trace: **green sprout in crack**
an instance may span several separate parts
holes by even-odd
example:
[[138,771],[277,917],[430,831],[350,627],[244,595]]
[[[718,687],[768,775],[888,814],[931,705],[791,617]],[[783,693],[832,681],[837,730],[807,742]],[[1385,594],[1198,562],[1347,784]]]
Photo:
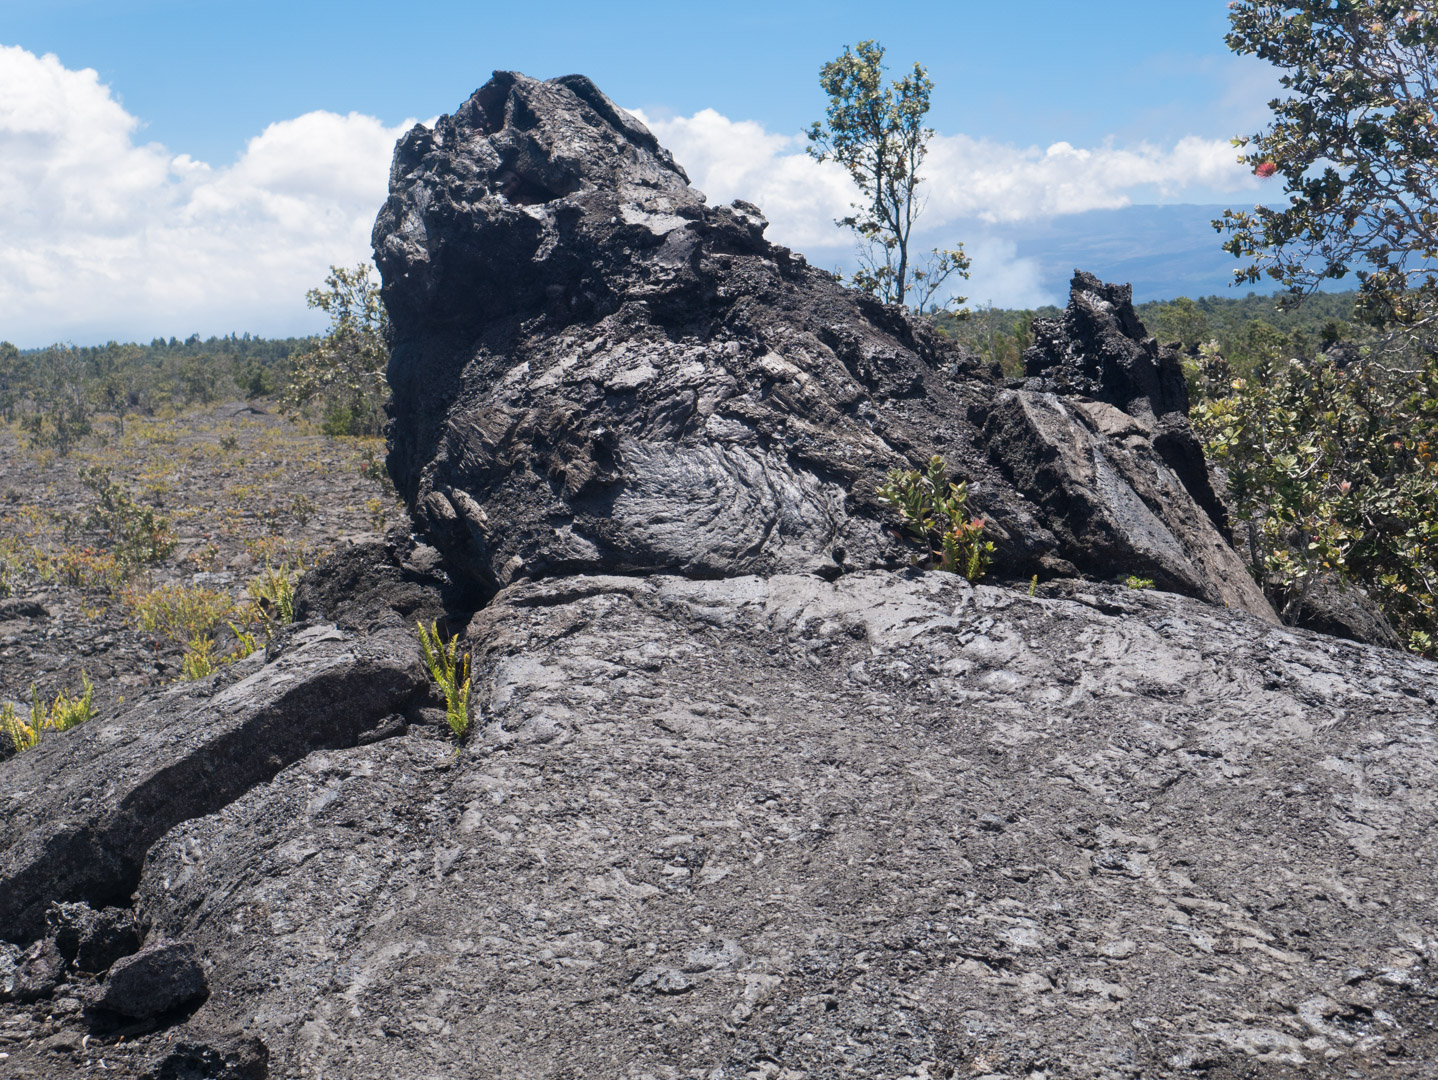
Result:
[[966,512],[967,484],[950,482],[944,458],[936,455],[930,459],[927,471],[891,469],[884,484],[876,490],[880,500],[896,509],[910,533],[931,550],[930,562],[934,568],[953,573],[962,573],[971,583],[982,577],[992,559],[994,543],[982,539],[986,523],[983,518],[970,518]]
[[446,704],[446,719],[455,737],[462,742],[469,729],[468,701],[471,682],[470,678],[471,660],[470,654],[459,655],[459,637],[451,637],[447,644],[442,640],[436,621],[427,630],[421,622],[417,624],[423,656],[430,675],[443,693]]

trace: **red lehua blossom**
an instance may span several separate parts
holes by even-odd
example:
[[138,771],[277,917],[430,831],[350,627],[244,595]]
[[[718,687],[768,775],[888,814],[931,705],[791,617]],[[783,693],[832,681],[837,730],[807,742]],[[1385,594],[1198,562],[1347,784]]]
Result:
[[1276,164],[1271,161],[1265,161],[1258,165],[1255,172],[1258,177],[1266,179],[1272,176],[1278,171]]

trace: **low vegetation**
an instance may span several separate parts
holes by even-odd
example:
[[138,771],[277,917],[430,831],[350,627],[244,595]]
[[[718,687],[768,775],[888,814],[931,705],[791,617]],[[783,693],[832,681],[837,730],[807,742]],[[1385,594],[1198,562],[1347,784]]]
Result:
[[222,338],[155,339],[148,344],[114,342],[96,347],[55,346],[23,352],[7,342],[0,342],[0,421],[20,424],[31,447],[67,455],[99,427],[110,426],[123,435],[129,416],[147,416],[235,398],[252,399],[277,393],[291,379],[292,357],[309,339],[268,340],[247,335]]
[[[294,614],[294,591],[301,571],[342,539],[377,532],[397,510],[393,489],[383,484],[383,442],[372,436],[327,436],[302,417],[282,417],[262,398],[241,406],[174,408],[164,404],[149,415],[93,413],[89,433],[78,437],[65,455],[35,442],[20,420],[32,401],[17,403],[13,422],[0,421],[0,598],[38,603],[46,613],[9,622],[0,652],[0,703],[25,701],[32,681],[46,703],[62,692],[73,697],[83,663],[94,683],[91,709],[106,713],[131,696],[181,679],[204,677],[262,648]],[[15,704],[15,723],[0,734],[0,754],[35,736],[25,705]],[[54,663],[55,654],[76,658],[76,665]]]
[[1212,351],[1204,368],[1205,393],[1191,415],[1212,460],[1225,468],[1235,517],[1244,525],[1241,547],[1283,617],[1293,619],[1319,576],[1327,572],[1366,588],[1413,650],[1433,656],[1438,638],[1438,381],[1438,360],[1430,356],[1411,368],[1394,367],[1365,356],[1347,361],[1327,355],[1270,360],[1246,377],[1233,375],[1220,355]]
[[295,617],[295,587],[304,568],[303,563],[298,561],[293,567],[287,562],[277,567],[266,567],[262,573],[250,581],[247,589],[254,615],[269,637],[273,637],[278,627],[292,623]]
[[31,701],[27,719],[21,720],[12,702],[0,706],[0,734],[6,738],[16,754],[39,746],[44,730],[63,732],[89,721],[94,715],[94,688],[87,674],[81,672],[82,690],[77,696],[61,690],[48,706],[42,700],[38,689],[32,684],[30,693]]
[[930,461],[926,470],[891,470],[884,484],[878,488],[879,498],[898,512],[906,529],[929,549],[928,564],[938,570],[962,574],[971,582],[981,579],[991,560],[995,545],[982,539],[986,522],[981,518],[970,518],[967,513],[967,485],[950,481],[944,459],[936,454]]
[[421,623],[416,623],[423,657],[430,675],[443,694],[446,704],[446,718],[451,731],[458,740],[466,739],[469,729],[468,701],[471,685],[471,654],[460,654],[458,637],[451,637],[447,643],[443,641],[436,622],[427,628]]

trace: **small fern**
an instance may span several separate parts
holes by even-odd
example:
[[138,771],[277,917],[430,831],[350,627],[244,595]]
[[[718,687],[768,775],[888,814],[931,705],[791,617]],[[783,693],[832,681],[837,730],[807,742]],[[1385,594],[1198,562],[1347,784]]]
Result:
[[423,657],[430,674],[443,693],[446,701],[446,719],[455,737],[461,741],[466,737],[469,728],[468,703],[471,680],[471,656],[467,653],[460,655],[458,637],[452,637],[447,644],[442,641],[436,621],[428,630],[421,623],[417,623]]
[[254,609],[265,629],[267,638],[272,638],[279,627],[293,623],[295,616],[295,588],[297,580],[305,568],[298,560],[292,569],[288,561],[277,567],[267,566],[263,572],[249,583],[248,589]]
[[207,677],[217,671],[217,663],[213,654],[214,642],[212,638],[204,637],[196,637],[188,643],[182,659],[181,672],[184,679],[194,681]]
[[44,730],[65,732],[93,718],[93,685],[86,672],[82,672],[82,694],[73,697],[62,689],[48,708],[42,701],[37,687],[32,684],[29,721],[19,719],[13,704],[8,703],[0,708],[0,731],[10,742],[17,753],[32,749],[40,744]]
[[237,641],[235,652],[228,659],[229,663],[245,659],[257,651],[258,643],[255,635],[242,630],[232,620],[228,624]]
[[[93,698],[93,685],[86,672],[82,672],[82,681],[83,691],[80,696],[72,698],[63,689],[59,692],[50,708],[46,725],[53,730],[63,732],[88,721],[94,717]],[[38,695],[34,700],[38,706]]]
[[13,704],[7,702],[0,710],[0,730],[10,742],[16,754],[33,748],[39,744],[41,736],[41,724],[36,721],[32,705],[31,722],[22,721],[17,714]]

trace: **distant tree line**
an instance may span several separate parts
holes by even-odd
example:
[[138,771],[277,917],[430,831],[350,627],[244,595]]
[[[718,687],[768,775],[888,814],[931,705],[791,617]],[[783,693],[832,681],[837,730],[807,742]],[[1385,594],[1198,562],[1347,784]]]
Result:
[[180,408],[222,400],[275,395],[289,383],[294,356],[313,342],[307,338],[268,339],[235,334],[225,337],[156,338],[147,344],[111,342],[101,346],[54,345],[25,351],[0,340],[0,416],[6,423],[21,423],[33,443],[67,453],[77,440],[90,432],[97,415],[108,415],[122,428],[128,415],[147,415],[165,407]]
[[[1251,293],[1243,297],[1210,296],[1196,299],[1185,297],[1136,305],[1135,309],[1148,331],[1162,342],[1178,344],[1195,361],[1202,345],[1214,346],[1236,372],[1247,375],[1258,364],[1280,356],[1311,356],[1341,342],[1361,343],[1371,336],[1371,330],[1355,320],[1356,291],[1314,294],[1300,307],[1284,310],[1272,296]],[[1006,309],[982,306],[973,308],[966,319],[943,314],[936,317],[941,330],[991,362],[997,363],[1011,378],[1023,375],[1022,352],[1033,342],[1032,325],[1035,319],[1059,316],[1060,308],[1049,306],[1032,309]]]

